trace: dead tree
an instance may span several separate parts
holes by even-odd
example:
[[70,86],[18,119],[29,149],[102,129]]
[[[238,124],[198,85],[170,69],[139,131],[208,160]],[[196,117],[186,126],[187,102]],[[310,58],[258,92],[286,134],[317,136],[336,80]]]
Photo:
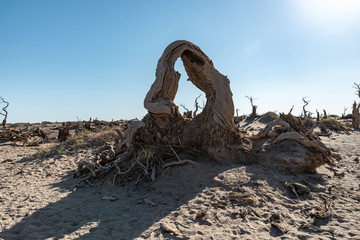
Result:
[[70,125],[68,124],[63,123],[63,125],[57,129],[59,130],[58,136],[58,140],[61,142],[65,142],[69,136],[70,134],[69,129],[70,131]]
[[356,129],[360,129],[360,104],[357,104],[356,101],[354,101],[353,106],[352,114],[353,128]]
[[85,121],[84,124],[84,128],[89,131],[92,131],[91,124],[92,120],[91,116],[89,120],[90,121]]
[[355,82],[353,88],[357,89],[356,90],[356,94],[360,99],[360,84],[356,83]]
[[308,117],[306,109],[305,109],[308,104],[309,104],[310,100],[306,100],[306,97],[303,97],[302,100],[304,103],[303,108],[303,112],[304,118]]
[[255,99],[251,96],[250,97],[248,96],[244,96],[249,99],[252,109],[252,113],[251,113],[250,117],[255,118],[257,115],[257,107],[259,106],[254,105],[254,100],[257,100]]
[[[133,178],[134,172],[147,179],[154,181],[156,172],[169,166],[174,166],[191,163],[194,161],[182,160],[182,156],[192,156],[215,160],[221,162],[236,160],[245,163],[253,162],[260,159],[261,164],[268,160],[270,165],[274,165],[274,161],[287,168],[299,171],[313,171],[316,167],[331,161],[331,151],[322,144],[319,139],[315,139],[311,131],[302,122],[300,118],[294,118],[291,114],[281,116],[283,122],[273,122],[257,137],[244,137],[234,122],[234,107],[229,79],[216,70],[212,62],[199,47],[188,41],[174,41],[164,51],[158,62],[156,70],[156,78],[144,100],[144,106],[149,113],[140,121],[134,121],[129,124],[125,139],[116,145],[110,145],[90,162],[80,162],[77,172],[79,177],[84,181],[110,172],[115,173],[112,177],[113,184],[117,177],[125,179]],[[206,94],[206,104],[202,112],[191,119],[183,117],[174,101],[177,92],[180,75],[174,68],[175,62],[180,56],[190,81],[197,87]],[[175,155],[176,163],[169,162],[169,154]],[[253,107],[253,116],[256,116],[256,108],[253,104],[253,98],[249,98]],[[271,129],[279,126],[283,128],[269,134]]]
[[294,106],[293,104],[291,108],[288,113],[289,114],[291,114],[293,110]]
[[198,109],[200,108],[198,102],[199,97],[200,99],[201,94],[197,97],[196,97],[194,105],[195,106],[195,110],[193,114],[193,117],[196,117]]
[[[354,100],[352,113],[353,125],[354,129],[359,129],[360,127],[360,102],[358,105]],[[356,90],[356,94],[360,99],[360,84],[354,83],[353,89],[354,87]]]
[[329,118],[327,116],[327,113],[325,109],[323,109],[323,114],[324,112],[323,118],[325,119]]
[[3,129],[4,128],[6,128],[7,117],[8,115],[7,107],[9,106],[9,102],[5,101],[3,97],[0,97],[1,101],[0,103],[5,103],[5,107],[4,107],[1,109],[5,112],[4,113],[0,112],[0,114],[4,116],[4,118],[2,122]]
[[[241,152],[243,149],[242,139],[234,123],[234,107],[229,79],[216,70],[211,60],[202,52],[200,48],[188,41],[175,41],[167,47],[158,62],[156,73],[156,78],[145,98],[144,105],[148,112],[143,120],[148,127],[148,131],[160,141],[165,140],[174,144],[179,144],[179,139],[182,145],[198,148],[211,158],[223,160],[225,154],[231,159],[237,158],[236,149],[229,147],[237,143],[237,148]],[[180,73],[176,72],[173,65],[180,56],[190,81],[197,87],[206,94],[207,101],[204,110],[190,121],[187,121],[182,117],[173,101],[178,89],[178,82],[180,78]]]
[[319,122],[320,120],[320,114],[316,108],[317,117],[316,121]]
[[186,118],[192,118],[192,110],[189,110],[188,107],[187,109],[185,105],[181,104],[179,105],[187,111],[185,112],[183,112],[183,116]]
[[344,107],[344,111],[342,115],[342,119],[345,119],[346,117],[346,112],[348,108]]

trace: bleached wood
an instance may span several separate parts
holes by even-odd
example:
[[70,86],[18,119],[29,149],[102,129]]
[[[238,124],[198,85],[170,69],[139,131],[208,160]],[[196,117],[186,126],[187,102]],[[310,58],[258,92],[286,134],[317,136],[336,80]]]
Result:
[[145,98],[144,105],[150,114],[155,118],[160,128],[166,128],[169,122],[180,114],[177,107],[173,102],[177,92],[180,75],[174,68],[176,60],[181,57],[190,81],[201,90],[206,93],[207,101],[204,111],[208,113],[210,118],[206,121],[213,121],[229,130],[235,130],[234,119],[234,107],[232,99],[232,93],[230,89],[230,82],[228,78],[217,71],[214,66],[211,60],[203,53],[201,49],[189,41],[180,40],[172,43],[167,47],[158,62],[156,73],[156,78]]

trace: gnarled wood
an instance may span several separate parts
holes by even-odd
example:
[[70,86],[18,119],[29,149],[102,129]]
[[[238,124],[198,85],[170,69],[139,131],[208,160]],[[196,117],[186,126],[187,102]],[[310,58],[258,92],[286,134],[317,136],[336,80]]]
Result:
[[1,109],[5,112],[3,113],[0,112],[0,114],[4,116],[4,118],[2,122],[3,129],[4,128],[6,128],[7,116],[8,116],[7,107],[9,106],[9,102],[5,101],[4,98],[0,97],[1,101],[0,103],[5,103],[6,106]]
[[[216,70],[211,60],[202,51],[199,47],[190,42],[181,40],[171,43],[165,50],[158,62],[156,73],[156,78],[145,98],[144,105],[149,113],[144,119],[148,127],[152,129],[154,135],[159,139],[171,142],[180,140],[181,144],[200,148],[216,159],[224,159],[224,156],[220,157],[217,150],[211,149],[209,147],[216,147],[226,148],[225,145],[237,145],[239,149],[243,147],[239,131],[236,128],[234,122],[234,107],[229,79]],[[202,113],[197,115],[191,120],[182,117],[177,107],[173,101],[177,92],[180,73],[176,72],[173,65],[180,56],[190,81],[206,94],[207,101]],[[237,154],[232,154],[233,159]]]
[[250,137],[250,139],[255,140],[260,139],[266,137],[272,128],[278,125],[279,126],[286,127],[284,128],[290,129],[290,125],[286,122],[282,120],[275,120],[271,122],[264,128],[264,129],[260,131],[257,135]]
[[[312,171],[320,165],[330,161],[331,153],[312,133],[312,129],[308,129],[301,120],[290,115],[280,114],[281,120],[277,120],[269,124],[259,135],[252,138],[243,138],[234,123],[234,106],[228,78],[217,71],[212,62],[196,45],[187,41],[175,41],[167,47],[158,62],[155,80],[145,98],[144,105],[149,113],[140,121],[134,121],[130,124],[126,134],[126,138],[115,146],[111,145],[99,154],[89,163],[83,162],[79,164],[78,174],[84,181],[111,172],[113,184],[117,178],[128,179],[134,179],[132,175],[139,174],[136,183],[142,178],[154,181],[156,172],[170,166],[195,163],[190,160],[183,160],[179,157],[189,156],[203,157],[223,162],[235,160],[247,163],[257,161],[274,165],[279,163],[286,168],[299,171]],[[184,118],[180,113],[174,101],[177,92],[180,75],[174,68],[175,62],[180,56],[190,81],[206,94],[207,102],[201,113],[191,118]],[[269,131],[277,124],[284,127],[270,135]],[[169,146],[178,161],[169,163],[172,159]],[[197,98],[194,103],[197,107]]]
[[207,101],[204,111],[209,117],[208,121],[212,121],[230,130],[235,130],[234,119],[234,107],[228,78],[221,74],[215,69],[211,60],[202,52],[200,48],[190,42],[181,40],[171,43],[165,50],[158,62],[156,73],[156,78],[150,90],[147,94],[144,102],[144,106],[155,119],[160,128],[166,128],[168,123],[173,119],[180,116],[177,106],[173,102],[178,89],[178,82],[181,74],[174,70],[174,65],[177,59],[181,57],[190,81],[201,90],[206,93]]

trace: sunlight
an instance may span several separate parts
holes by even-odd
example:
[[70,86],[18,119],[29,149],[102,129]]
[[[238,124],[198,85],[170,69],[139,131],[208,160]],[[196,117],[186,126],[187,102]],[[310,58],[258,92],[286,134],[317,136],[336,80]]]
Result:
[[339,34],[347,32],[357,26],[360,26],[360,1],[356,0],[300,0],[295,2],[295,6],[302,20],[307,24],[319,31],[332,34]]

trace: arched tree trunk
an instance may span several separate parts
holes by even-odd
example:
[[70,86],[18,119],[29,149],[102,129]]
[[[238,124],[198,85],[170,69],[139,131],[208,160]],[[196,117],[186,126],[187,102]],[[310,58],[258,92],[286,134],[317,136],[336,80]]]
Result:
[[[331,162],[331,153],[312,132],[312,129],[307,129],[300,118],[295,118],[290,114],[280,116],[283,121],[276,120],[267,127],[256,136],[242,136],[234,123],[234,106],[228,78],[217,71],[212,62],[196,45],[187,41],[175,41],[167,47],[158,62],[155,80],[145,98],[144,105],[149,113],[140,121],[132,121],[129,125],[124,139],[114,145],[109,145],[89,163],[85,162],[79,163],[77,174],[84,179],[96,178],[113,170],[112,180],[114,184],[117,178],[132,179],[135,172],[154,182],[156,172],[169,166],[174,166],[169,156],[169,152],[174,154],[178,160],[175,165],[193,163],[193,161],[182,158],[186,155],[191,154],[196,158],[203,157],[223,162],[236,160],[245,163],[257,161],[262,164],[278,165],[296,171],[312,171],[322,164]],[[177,93],[180,74],[174,70],[175,62],[180,56],[190,81],[205,93],[207,100],[206,104],[202,112],[192,118],[184,118],[173,101]]]
[[[244,149],[239,131],[236,128],[234,122],[234,107],[229,79],[216,70],[211,60],[203,53],[201,49],[192,43],[187,41],[175,41],[167,47],[158,62],[156,73],[156,78],[145,98],[144,105],[148,111],[148,115],[144,119],[147,127],[158,140],[165,140],[171,143],[180,142],[184,145],[198,148],[212,158],[219,160],[223,160],[225,155],[229,158],[237,158]],[[204,110],[198,115],[191,120],[185,120],[181,115],[177,107],[173,101],[177,93],[180,74],[174,70],[174,64],[180,56],[191,82],[206,94],[207,101]],[[228,152],[226,149],[232,149],[232,153]],[[235,144],[238,148],[234,149]]]

